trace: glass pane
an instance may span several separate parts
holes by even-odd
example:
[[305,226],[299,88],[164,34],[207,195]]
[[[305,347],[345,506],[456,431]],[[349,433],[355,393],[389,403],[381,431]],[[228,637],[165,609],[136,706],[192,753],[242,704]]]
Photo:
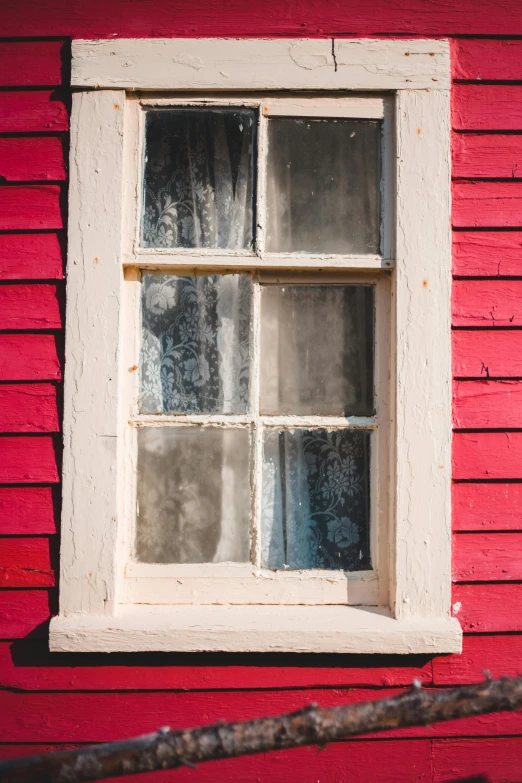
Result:
[[142,247],[200,248],[248,248],[253,240],[254,151],[256,126],[256,115],[253,110],[245,109],[220,110],[185,109],[148,111],[146,117],[144,196],[144,211],[142,223]]
[[373,290],[372,286],[296,285],[267,285],[262,288],[261,303],[261,374],[260,406],[262,414],[306,414],[370,416],[374,413],[373,389],[374,319]]
[[247,410],[249,379],[250,284],[249,275],[221,275],[184,277],[145,273],[142,282],[142,328],[140,413],[243,413]]
[[295,430],[267,430],[264,442],[262,509],[262,563],[267,568],[312,569],[337,569],[351,571],[370,568],[369,528],[370,522],[370,433],[366,431]]
[[289,252],[294,251],[323,253],[374,254],[379,253],[380,195],[380,122],[342,119],[301,119],[279,118],[269,120],[268,129],[269,146],[267,176],[267,250],[274,252]]
[[186,427],[140,428],[138,432],[138,471],[136,556],[141,562],[170,563],[248,562],[250,558],[250,471],[249,462],[250,438],[248,430],[239,428],[229,429],[190,426]]

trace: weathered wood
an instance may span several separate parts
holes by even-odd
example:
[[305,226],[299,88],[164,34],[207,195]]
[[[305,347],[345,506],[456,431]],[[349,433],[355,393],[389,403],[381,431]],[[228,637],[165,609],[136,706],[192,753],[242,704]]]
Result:
[[0,138],[0,182],[4,179],[10,182],[25,181],[66,180],[63,140],[55,136],[47,137],[31,137],[27,138],[19,137]]
[[8,280],[51,279],[63,279],[63,262],[62,255],[64,243],[60,234],[55,233],[31,234],[0,234],[0,279]]
[[22,42],[0,42],[0,86],[5,87],[28,86],[55,86],[61,84],[62,80],[61,69],[61,54],[63,45],[63,41],[40,41]]
[[453,271],[454,275],[471,276],[517,276],[522,277],[522,232],[518,231],[503,232],[471,231],[459,231],[453,233]]
[[477,633],[522,632],[522,620],[520,609],[522,598],[522,584],[512,583],[478,584],[455,584],[453,590],[453,613],[458,619],[464,632]]
[[51,534],[56,532],[55,505],[53,498],[53,491],[51,487],[0,487],[0,535],[30,535]]
[[484,40],[478,39],[464,40],[452,41],[452,75],[454,79],[469,80],[498,80],[507,81],[512,80],[519,81],[522,70],[522,40]]
[[456,534],[453,538],[453,580],[458,581],[468,582],[479,581],[499,581],[522,580],[522,533],[512,533]]
[[36,381],[61,379],[61,364],[56,336],[47,334],[0,334],[0,380],[5,381],[31,380]]
[[54,483],[59,482],[60,478],[57,461],[56,444],[52,436],[47,435],[35,436],[20,435],[2,437],[2,448],[0,454],[0,483]]
[[514,377],[522,378],[522,331],[515,330],[511,331],[499,329],[493,330],[467,331],[463,330],[453,331],[452,335],[453,351],[453,373],[456,378],[505,378]]
[[522,381],[455,381],[453,385],[453,419],[454,427],[463,429],[495,428],[522,428]]
[[491,228],[498,227],[518,227],[522,225],[522,181],[514,180],[510,182],[487,182],[477,181],[467,182],[455,181],[452,188],[453,198],[452,223],[454,227],[462,228],[479,227]]
[[46,91],[7,91],[0,94],[0,132],[7,133],[47,132],[67,131],[68,127],[68,116],[64,102],[54,92]]
[[72,783],[80,783],[163,769],[171,769],[209,761],[308,745],[317,745],[362,734],[382,732],[397,728],[428,725],[439,722],[478,716],[500,711],[514,711],[522,706],[522,678],[503,679],[446,690],[427,691],[416,683],[411,690],[396,696],[364,703],[324,707],[312,704],[296,712],[274,717],[227,723],[223,722],[194,729],[171,730],[168,726],[152,734],[108,744],[41,756],[15,759],[0,764],[0,782],[5,783],[29,783],[36,779],[49,783],[66,779]]
[[0,187],[0,230],[52,229],[58,229],[63,228],[63,220],[60,202],[60,185],[28,185],[24,186]]
[[433,743],[432,757],[433,783],[446,783],[459,780],[463,783],[508,783],[520,783],[520,765],[522,742],[520,737],[503,738],[459,739],[439,740]]
[[11,590],[0,590],[0,639],[14,639],[23,638],[29,635],[33,638],[48,636],[48,621],[50,613],[50,591],[43,589],[30,590],[18,589]]
[[480,433],[455,433],[453,440],[453,479],[522,479],[522,432],[482,432]]
[[518,130],[522,129],[522,85],[465,85],[457,84],[452,87],[452,123],[455,130],[487,131],[489,130],[500,131]]
[[60,329],[62,325],[61,310],[60,304],[63,300],[62,284],[48,284],[32,283],[30,284],[7,284],[0,286],[0,329],[6,330],[45,329]]
[[452,294],[452,322],[454,326],[474,327],[479,326],[497,327],[502,326],[513,327],[522,325],[522,281],[472,280],[454,280]]
[[0,384],[0,432],[38,432],[43,433],[59,431],[60,426],[55,386],[47,383],[29,384]]
[[488,671],[492,677],[509,676],[519,676],[521,668],[522,644],[522,636],[514,634],[488,636],[468,634],[464,638],[463,650],[461,654],[446,656],[437,656],[433,661],[434,682],[437,686],[462,684],[475,682],[483,676],[484,671]]
[[516,135],[505,135],[467,134],[454,133],[452,139],[452,176],[460,178],[503,178],[518,179],[522,178],[522,136]]
[[455,531],[471,531],[522,530],[522,484],[513,483],[501,484],[463,483],[453,485],[453,527]]
[[31,538],[27,537],[19,538],[11,537],[0,537],[0,588],[17,588],[24,587],[31,588],[55,586],[54,573],[51,566],[50,543],[49,538],[43,537]]

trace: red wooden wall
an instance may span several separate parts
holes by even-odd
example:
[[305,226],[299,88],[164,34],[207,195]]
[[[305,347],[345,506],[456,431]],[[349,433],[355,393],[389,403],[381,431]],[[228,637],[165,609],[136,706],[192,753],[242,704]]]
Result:
[[[400,691],[419,676],[430,689],[475,681],[488,669],[493,676],[522,672],[522,39],[522,7],[508,0],[499,8],[488,2],[405,0],[396,3],[335,0],[271,0],[261,4],[196,0],[192,3],[109,0],[85,2],[4,0],[1,17],[0,45],[0,475],[0,758],[125,737],[166,725],[182,727],[222,719],[246,718],[297,708],[311,701],[328,704],[369,699]],[[453,35],[453,169],[454,277],[453,299],[454,429],[454,603],[465,632],[463,655],[434,657],[253,655],[52,655],[47,652],[47,622],[56,605],[57,529],[59,520],[60,434],[68,125],[70,37],[181,35]],[[520,783],[522,779],[522,716],[501,714],[332,744],[320,752],[313,748],[205,765],[198,769],[144,776],[143,782],[172,780],[355,783],[430,782]]]

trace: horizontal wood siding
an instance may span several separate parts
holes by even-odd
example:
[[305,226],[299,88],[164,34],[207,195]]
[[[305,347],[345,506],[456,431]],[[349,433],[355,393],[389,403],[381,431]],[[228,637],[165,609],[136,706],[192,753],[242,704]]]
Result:
[[[57,610],[56,569],[58,556],[61,387],[63,354],[66,173],[69,92],[67,86],[69,47],[65,39],[0,42],[0,458],[0,758],[125,737],[163,725],[181,726],[274,713],[316,701],[325,705],[374,699],[403,690],[417,677],[429,688],[479,681],[485,669],[495,676],[520,674],[522,654],[522,39],[452,39],[453,197],[453,418],[455,430],[453,456],[453,611],[465,630],[462,655],[440,656],[233,655],[125,654],[52,654],[47,647],[48,619]],[[2,15],[3,37],[51,36],[170,35],[312,35],[401,33],[407,35],[522,35],[519,2],[492,9],[489,1],[391,4],[299,2],[302,12],[280,4],[236,4],[233,11],[203,0],[193,5],[136,0],[131,13],[122,0],[95,1],[72,13],[70,3],[60,0],[53,4],[34,4],[30,14],[18,15],[23,3],[11,4]],[[519,714],[500,714],[329,745],[320,752],[312,748],[216,763],[174,773],[178,780],[285,783],[321,781],[380,783],[519,782],[522,754],[522,719]],[[173,773],[137,777],[134,783],[168,783]]]

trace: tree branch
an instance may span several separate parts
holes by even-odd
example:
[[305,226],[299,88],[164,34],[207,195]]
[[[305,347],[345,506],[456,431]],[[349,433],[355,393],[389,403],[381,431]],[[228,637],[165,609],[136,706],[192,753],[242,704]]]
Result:
[[274,717],[231,723],[219,723],[199,728],[176,731],[165,728],[154,733],[129,740],[7,761],[0,764],[0,783],[83,783],[132,774],[194,765],[202,762],[306,745],[319,744],[367,733],[433,723],[500,711],[512,711],[522,707],[522,677],[491,680],[475,685],[459,687],[449,690],[423,690],[418,682],[406,693],[390,698],[351,705],[323,708],[313,704],[299,711]]

